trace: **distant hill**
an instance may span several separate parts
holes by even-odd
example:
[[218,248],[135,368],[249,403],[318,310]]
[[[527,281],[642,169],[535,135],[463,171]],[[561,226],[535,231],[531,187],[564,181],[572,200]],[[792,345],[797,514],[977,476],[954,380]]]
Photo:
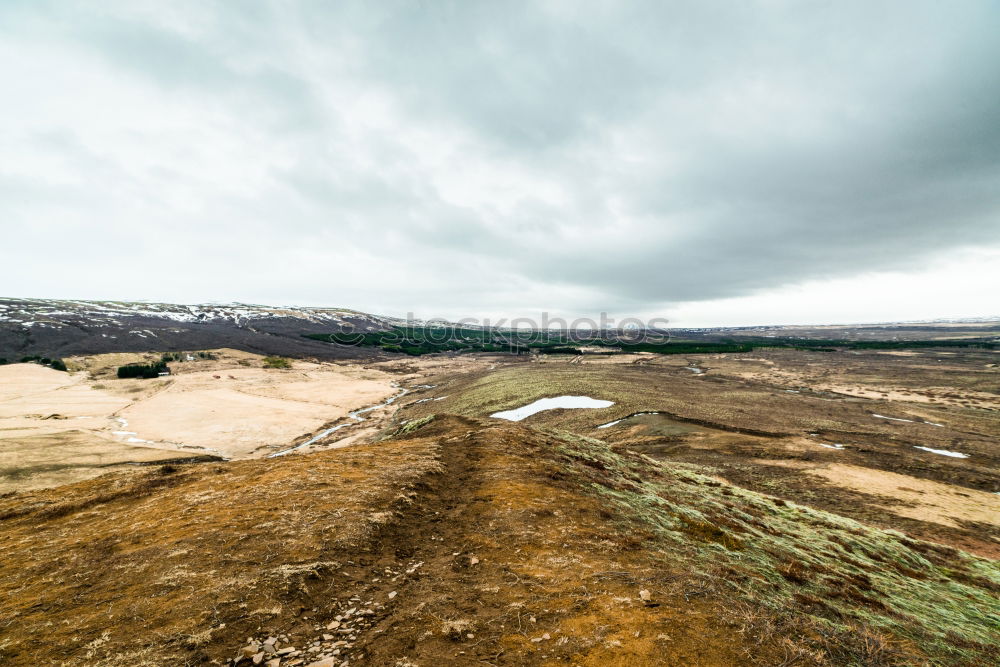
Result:
[[272,307],[244,304],[210,305],[182,305],[138,302],[53,300],[0,298],[0,357],[13,361],[29,355],[56,357],[114,352],[167,351],[228,347],[258,353],[327,358],[356,357],[371,352],[308,340],[303,334],[352,330],[366,332],[382,330],[400,321],[341,308]]
[[[13,362],[27,356],[58,357],[116,352],[181,351],[227,347],[255,353],[326,359],[355,358],[399,350],[397,346],[382,345],[380,334],[407,327],[439,331],[456,325],[405,320],[341,308],[279,307],[239,303],[186,305],[140,302],[0,298],[0,358]],[[680,350],[678,343],[767,346],[792,344],[802,340],[835,345],[839,342],[966,340],[1000,342],[1000,320],[984,318],[962,320],[846,325],[722,327],[716,328],[675,328],[667,330],[673,351],[696,352],[695,348]],[[337,333],[366,334],[363,344],[338,344]],[[586,342],[593,332],[589,329],[570,333],[564,342]],[[480,338],[483,327],[463,323],[461,332]],[[461,348],[462,344],[432,346],[422,352],[439,352]],[[551,338],[544,345],[559,345],[562,338]],[[464,351],[480,349],[475,344]],[[650,351],[667,351],[654,346]],[[721,349],[700,351],[739,351]]]

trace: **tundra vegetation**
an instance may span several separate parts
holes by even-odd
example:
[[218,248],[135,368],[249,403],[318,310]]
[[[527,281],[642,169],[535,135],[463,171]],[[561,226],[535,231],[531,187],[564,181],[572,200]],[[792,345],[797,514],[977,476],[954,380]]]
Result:
[[593,352],[610,354],[621,352],[647,352],[666,355],[751,352],[756,349],[780,348],[819,351],[848,350],[904,350],[933,348],[994,350],[1000,345],[994,338],[951,340],[917,340],[895,341],[851,340],[782,337],[760,338],[744,337],[740,340],[724,337],[717,342],[693,340],[670,340],[654,331],[647,336],[632,332],[606,332],[600,335],[539,330],[476,329],[446,326],[403,327],[395,326],[382,331],[356,333],[351,331],[319,334],[303,334],[306,338],[340,345],[379,348],[386,352],[402,353],[414,356],[446,352],[509,352],[521,354],[531,352],[551,354],[581,354],[587,347]]
[[[0,617],[16,620],[4,627],[0,655],[6,664],[156,665],[205,663],[303,665],[326,659],[336,665],[509,664],[893,665],[983,665],[1000,663],[1000,374],[994,342],[979,336],[949,345],[894,340],[887,348],[845,338],[676,354],[610,350],[611,354],[514,354],[484,351],[370,357],[358,364],[294,361],[301,373],[273,373],[264,358],[231,351],[176,367],[176,375],[160,382],[105,382],[124,395],[133,384],[146,393],[113,407],[143,439],[152,415],[171,415],[156,437],[171,442],[184,419],[199,427],[225,405],[272,409],[281,396],[297,405],[279,418],[284,440],[245,447],[227,461],[151,460],[66,486],[14,490],[0,498]],[[605,407],[544,410],[515,423],[488,416],[560,396],[589,396]],[[220,447],[247,434],[210,422],[203,433],[207,446]],[[102,377],[98,360],[70,359],[70,364]],[[56,428],[59,421],[31,408],[38,427]],[[370,393],[336,396],[377,379]],[[63,383],[83,379],[30,367]],[[362,423],[348,415],[378,405]],[[305,447],[274,459],[264,456],[300,445]],[[313,417],[305,429],[288,422]]]

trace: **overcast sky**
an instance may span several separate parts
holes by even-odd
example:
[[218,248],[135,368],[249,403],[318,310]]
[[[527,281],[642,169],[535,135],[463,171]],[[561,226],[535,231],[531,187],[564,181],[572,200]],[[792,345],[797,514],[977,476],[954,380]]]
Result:
[[0,293],[11,296],[346,306],[377,313],[447,318],[551,314],[667,317],[679,326],[873,321],[1000,314],[1000,2],[729,2],[439,1],[408,2],[2,1],[0,9]]

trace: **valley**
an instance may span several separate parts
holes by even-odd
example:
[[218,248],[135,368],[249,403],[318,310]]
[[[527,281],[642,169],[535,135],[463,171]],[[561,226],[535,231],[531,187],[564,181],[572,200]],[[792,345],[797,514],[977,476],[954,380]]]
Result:
[[[158,665],[162,664],[395,665],[449,664],[984,665],[1000,656],[1000,443],[1000,350],[918,345],[911,349],[762,347],[746,352],[667,354],[624,350],[611,354],[453,352],[410,355],[340,347],[333,357],[282,358],[231,348],[107,352],[64,356],[66,373],[31,362],[0,365],[0,619],[0,648],[5,664]],[[147,379],[117,377],[118,367],[164,360],[169,374]]]

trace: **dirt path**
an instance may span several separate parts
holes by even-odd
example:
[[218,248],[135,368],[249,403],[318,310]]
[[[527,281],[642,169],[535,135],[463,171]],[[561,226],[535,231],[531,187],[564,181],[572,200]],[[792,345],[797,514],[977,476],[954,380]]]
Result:
[[[440,470],[420,494],[420,500],[392,522],[364,551],[338,571],[323,597],[334,597],[333,608],[308,622],[270,628],[257,639],[261,647],[268,637],[283,637],[277,643],[306,653],[307,661],[334,658],[332,664],[413,665],[438,664],[463,665],[577,664],[598,666],[648,664],[745,665],[746,646],[712,603],[686,595],[683,573],[660,570],[639,550],[632,536],[607,533],[598,504],[567,490],[553,490],[550,476],[511,440],[511,431],[502,426],[479,431],[468,421],[464,435],[451,435],[440,441]],[[447,425],[449,433],[463,433],[459,419]],[[643,601],[640,591],[646,591],[652,600]]]

